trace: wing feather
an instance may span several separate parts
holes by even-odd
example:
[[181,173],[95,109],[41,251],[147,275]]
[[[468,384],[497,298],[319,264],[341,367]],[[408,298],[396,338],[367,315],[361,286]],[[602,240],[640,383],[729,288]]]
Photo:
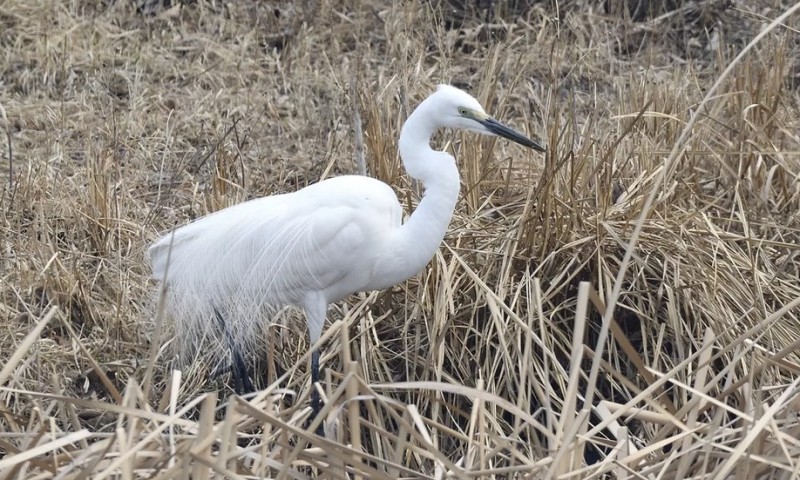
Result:
[[[264,319],[286,305],[302,305],[304,291],[322,290],[347,274],[346,266],[353,263],[352,257],[359,248],[359,235],[355,234],[345,239],[351,252],[339,251],[340,240],[332,240],[347,233],[348,213],[335,206],[310,208],[303,212],[289,195],[264,198],[244,203],[198,220],[162,237],[149,250],[154,278],[168,284],[167,308],[176,323],[176,335],[186,350],[195,347],[210,337],[220,342],[223,335],[244,348],[254,340]],[[215,311],[220,313],[225,323],[224,328],[216,318]],[[333,260],[338,268],[331,268]]]
[[[361,176],[345,176],[327,180],[290,194],[272,196],[246,202],[205,217],[165,235],[152,245],[148,251],[153,269],[153,278],[167,284],[167,309],[175,323],[178,346],[184,359],[199,353],[225,356],[229,340],[245,349],[258,339],[260,327],[268,317],[286,305],[303,306],[307,292],[325,292],[328,301],[335,301],[350,293],[371,285],[369,281],[376,252],[380,251],[382,239],[399,224],[402,210],[391,188],[376,180]],[[204,350],[208,339],[218,343]],[[217,318],[218,311],[223,321]]]

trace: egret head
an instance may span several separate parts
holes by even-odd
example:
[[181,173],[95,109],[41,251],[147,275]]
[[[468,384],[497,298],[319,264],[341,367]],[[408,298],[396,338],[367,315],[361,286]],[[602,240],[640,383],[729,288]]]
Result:
[[487,114],[478,101],[467,93],[457,88],[447,85],[440,85],[435,95],[439,102],[440,112],[445,116],[442,120],[443,125],[447,127],[467,130],[483,134],[500,136],[525,146],[545,153],[545,148],[537,142],[528,138],[524,135],[499,122]]

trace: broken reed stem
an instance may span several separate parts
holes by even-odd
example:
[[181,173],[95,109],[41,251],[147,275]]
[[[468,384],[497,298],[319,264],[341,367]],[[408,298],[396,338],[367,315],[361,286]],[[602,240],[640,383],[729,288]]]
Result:
[[13,157],[11,130],[10,123],[7,116],[6,111],[1,101],[0,103],[0,126],[2,126],[5,132],[7,143],[8,165],[8,182],[9,192],[13,192],[14,180]]

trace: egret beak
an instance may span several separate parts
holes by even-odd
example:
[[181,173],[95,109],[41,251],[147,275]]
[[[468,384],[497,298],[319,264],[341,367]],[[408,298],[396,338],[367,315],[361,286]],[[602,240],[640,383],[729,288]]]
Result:
[[528,138],[522,134],[488,116],[487,118],[478,120],[489,132],[495,135],[500,136],[524,146],[531,148],[540,152],[546,152],[546,148],[541,145],[537,142]]

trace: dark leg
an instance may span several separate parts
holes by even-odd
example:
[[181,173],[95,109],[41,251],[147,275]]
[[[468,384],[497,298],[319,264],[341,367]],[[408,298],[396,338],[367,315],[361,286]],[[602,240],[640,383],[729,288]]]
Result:
[[[321,407],[320,397],[317,389],[317,385],[319,381],[319,352],[315,349],[311,355],[311,401],[312,415],[309,420],[312,421],[318,417]],[[324,430],[321,423],[316,430],[316,434],[320,436],[324,436]]]
[[231,359],[232,363],[231,368],[232,378],[234,382],[234,389],[237,394],[242,395],[254,392],[256,390],[249,377],[246,365],[242,353],[233,342],[233,339],[220,312],[214,307],[215,316],[222,330],[229,347],[231,354]]
[[319,380],[319,353],[315,350],[311,356],[311,383],[312,387],[311,394],[311,404],[313,417],[315,417],[319,414],[320,408],[320,400],[319,393],[316,386]]
[[[311,348],[311,399],[312,415],[309,420],[319,419],[321,406],[320,396],[317,389],[319,378],[319,362],[320,356],[318,344],[324,324],[327,307],[327,299],[320,293],[315,294],[308,294],[304,300],[304,307],[309,333],[309,348]],[[316,429],[317,435],[324,436],[324,430],[320,421],[320,427]]]
[[234,382],[234,386],[235,390],[238,395],[243,395],[257,391],[250,379],[245,363],[240,351],[236,349],[232,349],[232,374]]

